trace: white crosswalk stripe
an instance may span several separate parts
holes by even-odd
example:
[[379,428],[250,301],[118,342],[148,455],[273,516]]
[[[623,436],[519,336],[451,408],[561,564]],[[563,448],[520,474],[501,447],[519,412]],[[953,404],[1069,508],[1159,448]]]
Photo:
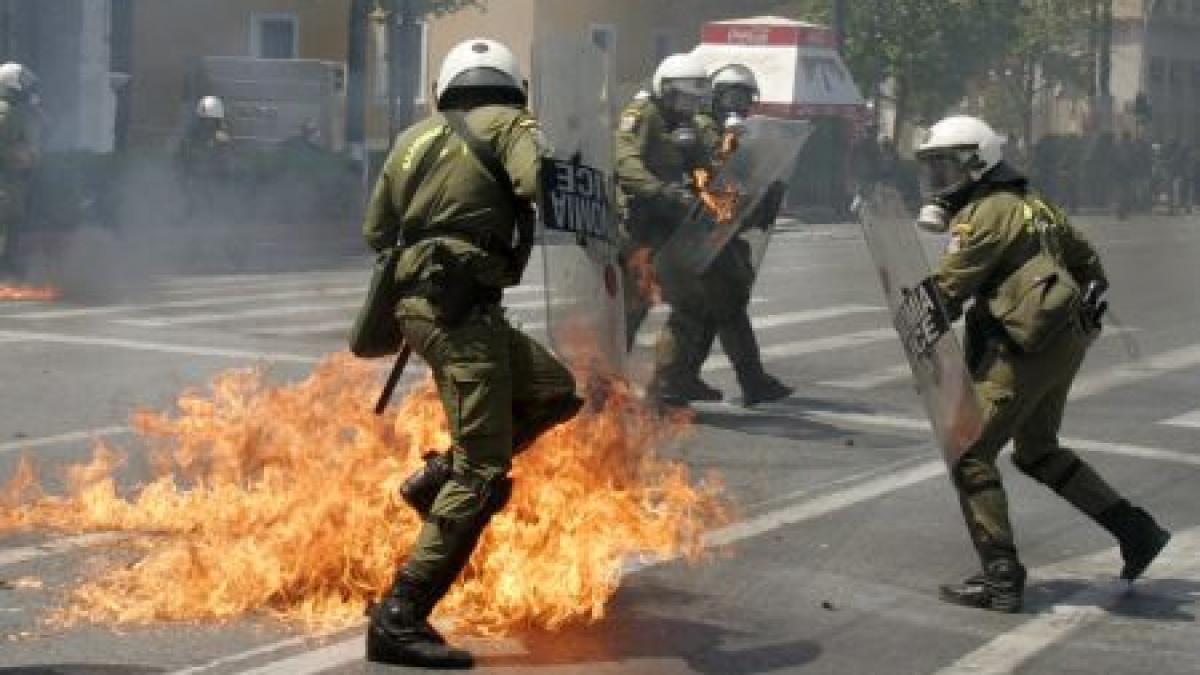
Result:
[[188,314],[175,317],[169,317],[145,319],[118,319],[113,321],[125,325],[144,327],[165,327],[223,322],[235,320],[317,313],[344,312],[355,308],[359,305],[358,301],[349,302],[300,305],[284,305],[227,312],[219,312],[199,314]]
[[1160,423],[1165,425],[1188,428],[1200,428],[1200,408],[1175,417],[1163,420]]

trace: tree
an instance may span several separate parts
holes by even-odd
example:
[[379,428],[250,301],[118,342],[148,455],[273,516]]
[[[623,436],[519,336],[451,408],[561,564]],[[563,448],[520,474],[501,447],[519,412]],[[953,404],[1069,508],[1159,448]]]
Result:
[[997,125],[1019,130],[1028,143],[1033,141],[1035,104],[1043,93],[1053,90],[1066,89],[1083,97],[1096,89],[1096,52],[1101,43],[1096,37],[1105,16],[1097,10],[1097,0],[1020,0],[1012,37],[1005,50],[979,79],[980,97],[984,114]]
[[[868,91],[876,91],[883,82],[890,80],[894,86],[896,121],[893,136],[898,137],[903,124],[913,121],[931,121],[962,100],[970,83],[987,69],[1013,32],[1012,8],[1020,0],[1000,0],[985,2],[974,0],[865,0],[845,3],[845,57],[856,79]],[[828,23],[832,7],[831,0],[791,0],[778,3],[779,9],[807,20]]]

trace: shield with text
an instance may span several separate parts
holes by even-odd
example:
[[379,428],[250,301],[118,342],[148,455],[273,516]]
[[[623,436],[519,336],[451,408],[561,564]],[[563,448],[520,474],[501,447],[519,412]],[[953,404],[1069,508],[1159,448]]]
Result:
[[878,185],[869,194],[859,197],[859,213],[864,233],[892,315],[892,319],[945,460],[952,468],[980,435],[982,416],[962,349],[932,282],[930,267],[915,226],[915,215],[909,212],[900,195],[890,187]]
[[539,216],[544,270],[547,331],[552,348],[578,373],[603,376],[620,376],[624,369],[624,317],[612,171],[612,146],[610,86],[611,55],[590,43],[561,39],[548,39],[539,45],[535,58],[536,84],[534,106],[550,150],[543,162]]

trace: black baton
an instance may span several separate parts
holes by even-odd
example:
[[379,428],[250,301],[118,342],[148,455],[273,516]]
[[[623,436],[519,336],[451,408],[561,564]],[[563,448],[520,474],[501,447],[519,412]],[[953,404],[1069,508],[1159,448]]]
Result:
[[397,356],[395,362],[384,387],[376,404],[374,411],[376,415],[382,415],[388,406],[410,359],[412,352],[411,346],[405,342]]

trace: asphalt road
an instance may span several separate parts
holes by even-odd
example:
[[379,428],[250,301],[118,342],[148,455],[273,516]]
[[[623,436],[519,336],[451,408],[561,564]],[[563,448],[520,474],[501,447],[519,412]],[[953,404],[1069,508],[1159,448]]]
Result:
[[[482,657],[481,673],[575,673],[1200,673],[1200,490],[1200,217],[1154,217],[1123,223],[1104,218],[1080,219],[1106,256],[1115,311],[1122,324],[1093,348],[1068,410],[1064,436],[1127,495],[1159,516],[1176,537],[1146,579],[1129,591],[1112,581],[1119,566],[1115,544],[1104,532],[1004,463],[1021,551],[1031,574],[1027,606],[1021,615],[1000,615],[943,605],[936,599],[936,586],[971,574],[977,565],[893,333],[862,237],[854,225],[793,226],[780,233],[770,251],[753,307],[770,370],[799,388],[794,398],[750,411],[739,406],[733,375],[718,355],[706,367],[706,378],[725,391],[730,402],[698,406],[698,434],[674,455],[696,468],[720,471],[743,520],[708,537],[727,552],[697,566],[672,561],[630,569],[604,621],[551,634],[522,633],[506,640],[469,640]],[[22,451],[50,468],[85,458],[94,437],[126,438],[127,415],[136,407],[166,408],[183,387],[201,384],[219,370],[269,361],[277,378],[301,378],[322,355],[338,349],[368,271],[364,257],[319,256],[262,272],[157,277],[138,296],[104,304],[0,304],[0,483],[10,476]],[[224,625],[165,625],[149,629],[47,628],[39,621],[61,598],[55,592],[90,570],[90,553],[103,542],[49,531],[0,535],[0,580],[37,579],[41,587],[0,588],[0,673],[392,673],[363,663],[359,629],[319,638],[296,633],[259,616]],[[541,281],[535,273],[508,297],[518,317],[537,324]]]

